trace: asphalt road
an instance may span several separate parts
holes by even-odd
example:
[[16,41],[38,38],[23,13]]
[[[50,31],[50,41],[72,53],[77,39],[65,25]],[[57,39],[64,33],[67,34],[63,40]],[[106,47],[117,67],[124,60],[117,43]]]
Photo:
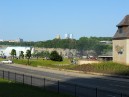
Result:
[[[74,75],[67,73],[66,74],[64,70],[62,74],[61,70],[60,72],[51,72],[51,70],[47,71],[48,70],[41,70],[18,67],[13,66],[4,64],[0,64],[0,69],[5,70],[16,72],[19,72],[24,74],[28,74],[34,76],[40,76],[45,78],[49,78],[56,81],[54,83],[50,81],[47,81],[48,86],[53,86],[57,84],[56,80],[60,80],[60,82],[72,83],[73,84],[80,85],[85,87],[86,86],[88,88],[78,87],[77,86],[76,91],[78,91],[78,95],[82,95],[82,96],[79,97],[84,97],[86,96],[82,94],[87,94],[87,97],[96,97],[95,95],[96,93],[96,88],[98,89],[97,91],[99,91],[98,97],[102,97],[104,94],[104,97],[120,97],[122,96],[120,95],[122,93],[129,95],[129,81],[127,78],[126,81],[117,80],[109,78],[102,76],[104,77],[98,77],[94,75],[88,75],[87,73],[85,77],[77,75],[74,74]],[[64,85],[66,84],[60,83],[60,91],[65,91],[69,89],[70,93],[73,89],[75,92],[75,87],[69,85],[69,86]],[[35,79],[36,80],[33,80],[34,85],[42,86],[45,84],[43,83],[41,84],[40,82]],[[25,77],[26,83],[30,83],[29,80],[29,78]],[[19,82],[21,76],[19,74]],[[127,97],[129,97],[129,96],[123,96],[121,97]],[[92,96],[90,95],[92,94]],[[92,93],[91,92],[92,90]]]

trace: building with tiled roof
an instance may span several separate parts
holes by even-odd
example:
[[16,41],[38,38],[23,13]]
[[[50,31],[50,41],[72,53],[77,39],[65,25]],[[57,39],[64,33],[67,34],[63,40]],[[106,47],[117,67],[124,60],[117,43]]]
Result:
[[129,65],[129,15],[126,15],[122,21],[117,25],[118,28],[113,38],[113,60],[114,62],[123,63],[127,65]]
[[129,38],[129,15],[128,15],[126,16],[125,16],[123,20],[117,25],[118,29],[113,38],[114,40],[117,39],[124,39]]

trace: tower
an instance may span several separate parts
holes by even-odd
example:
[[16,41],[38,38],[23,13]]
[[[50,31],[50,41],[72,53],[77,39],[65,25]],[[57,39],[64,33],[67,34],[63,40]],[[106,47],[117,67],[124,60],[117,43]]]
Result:
[[129,65],[129,15],[128,15],[126,16],[125,16],[123,20],[117,25],[118,29],[115,34],[113,38],[113,60],[114,62],[123,63],[127,65]]

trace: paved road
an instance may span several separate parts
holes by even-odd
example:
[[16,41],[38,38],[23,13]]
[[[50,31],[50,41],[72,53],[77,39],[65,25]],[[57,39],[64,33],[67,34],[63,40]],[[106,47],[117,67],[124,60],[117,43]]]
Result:
[[[24,73],[35,76],[40,76],[53,79],[54,80],[59,80],[63,82],[72,83],[79,85],[92,87],[96,88],[96,87],[102,90],[114,91],[115,92],[128,94],[129,96],[129,80],[127,79],[120,79],[101,76],[85,74],[84,76],[84,74],[72,73],[64,71],[59,71],[47,69],[42,69],[26,66],[28,67],[24,66],[16,66],[11,64],[9,65],[4,64],[0,64],[0,68],[4,70],[8,70],[11,71]],[[103,93],[107,95],[104,97],[122,97],[118,95],[113,93],[109,93],[102,91],[99,95],[101,94],[102,95]],[[82,90],[84,89],[81,88],[80,90],[79,88],[76,90],[81,92],[79,93],[86,91],[87,91],[87,96],[89,92],[91,94],[90,92],[92,88]],[[65,89],[66,86],[62,84],[62,90]],[[72,87],[69,87],[69,89],[72,89]],[[94,95],[96,91],[94,89]],[[81,97],[83,97],[82,95]],[[126,95],[125,97],[127,97]]]

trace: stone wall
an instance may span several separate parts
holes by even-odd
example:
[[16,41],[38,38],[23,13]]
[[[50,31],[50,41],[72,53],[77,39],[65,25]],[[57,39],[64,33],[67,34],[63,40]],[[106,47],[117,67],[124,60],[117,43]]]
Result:
[[47,51],[51,53],[51,52],[55,50],[61,55],[65,57],[71,56],[69,57],[76,56],[78,53],[79,52],[75,49],[68,49],[54,48],[35,48],[35,50],[37,50],[39,52],[43,51]]
[[128,60],[129,56],[129,39],[125,39],[121,40],[113,40],[113,61],[119,63],[123,63],[129,65],[129,58]]

